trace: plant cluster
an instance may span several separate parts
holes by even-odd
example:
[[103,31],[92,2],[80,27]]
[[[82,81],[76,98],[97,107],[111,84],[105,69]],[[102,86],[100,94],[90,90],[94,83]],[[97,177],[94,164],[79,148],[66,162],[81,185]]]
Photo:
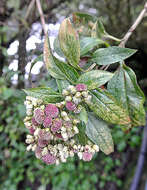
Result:
[[63,101],[55,104],[50,104],[44,105],[42,99],[37,99],[33,97],[27,96],[25,101],[27,117],[24,119],[25,125],[29,130],[31,135],[27,135],[26,142],[28,144],[27,151],[31,150],[35,152],[36,157],[39,158],[48,164],[54,164],[54,163],[58,164],[61,162],[66,162],[67,157],[73,157],[75,153],[78,155],[79,159],[83,159],[85,161],[89,161],[93,158],[94,153],[99,151],[98,145],[94,144],[90,141],[87,141],[87,144],[83,145],[76,142],[73,137],[79,133],[79,127],[82,127],[80,121],[77,116],[81,111],[83,109],[82,104],[85,102],[91,102],[91,95],[88,94],[87,87],[85,84],[77,84],[75,87],[71,85],[66,89],[63,90],[62,94],[65,98]]
[[[20,189],[30,190],[34,188],[47,188],[47,184],[51,183],[53,190],[64,189],[75,190],[73,189],[84,190],[102,188],[111,182],[110,181],[114,182],[118,187],[122,187],[122,189],[129,189],[124,187],[129,180],[135,165],[136,161],[132,159],[131,164],[128,164],[127,174],[128,174],[125,178],[125,184],[121,181],[119,176],[117,176],[116,169],[121,166],[122,162],[126,159],[126,152],[128,152],[130,148],[136,152],[137,152],[137,147],[139,147],[141,140],[141,135],[138,135],[140,128],[133,128],[130,133],[126,134],[122,131],[120,127],[115,125],[111,130],[111,131],[115,146],[115,150],[116,156],[105,156],[101,151],[97,157],[96,154],[90,162],[84,162],[76,157],[69,158],[67,164],[60,164],[54,168],[54,165],[45,165],[41,160],[36,158],[31,151],[26,153],[26,149],[24,139],[28,129],[24,128],[23,119],[25,116],[25,108],[22,102],[25,100],[25,96],[22,91],[11,88],[6,87],[5,81],[3,79],[3,84],[0,78],[1,89],[0,87],[0,115],[1,113],[0,122],[0,131],[2,135],[0,135],[0,148],[1,152],[0,157],[0,162],[2,163],[2,167],[0,167],[1,178],[0,189],[7,190],[15,190]],[[137,156],[133,156],[134,159]],[[77,179],[77,175],[79,176]]]
[[[48,71],[57,85],[56,91],[49,87],[34,88],[25,90],[28,96],[25,103],[27,108],[27,116],[25,120],[25,124],[29,129],[32,135],[28,135],[26,141],[29,145],[26,149],[35,151],[37,158],[41,158],[45,162],[49,164],[65,162],[68,157],[77,153],[78,157],[86,161],[90,161],[94,153],[100,150],[106,154],[109,154],[114,151],[114,146],[112,136],[109,129],[109,125],[115,124],[120,126],[125,131],[130,131],[133,127],[145,124],[145,113],[143,105],[145,100],[144,95],[137,83],[135,74],[129,67],[125,65],[124,60],[134,54],[136,50],[112,45],[120,42],[120,40],[108,34],[105,30],[103,25],[100,20],[86,14],[80,13],[74,13],[72,17],[63,20],[59,30],[59,34],[54,43],[54,51],[51,51],[48,33],[45,38],[43,55],[39,56],[44,60]],[[117,62],[118,68],[114,73],[106,71],[109,65]],[[64,61],[57,58],[53,52],[59,55]]]

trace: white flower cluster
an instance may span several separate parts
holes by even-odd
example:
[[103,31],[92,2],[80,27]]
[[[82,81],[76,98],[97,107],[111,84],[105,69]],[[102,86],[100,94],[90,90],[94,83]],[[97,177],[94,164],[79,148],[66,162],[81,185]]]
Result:
[[79,127],[84,127],[80,125],[80,120],[75,116],[80,112],[81,108],[80,102],[85,101],[90,101],[91,97],[88,93],[86,85],[80,84],[75,87],[70,85],[67,90],[63,90],[63,95],[65,98],[65,100],[59,103],[53,104],[49,104],[45,105],[42,100],[33,97],[27,96],[25,102],[27,115],[24,121],[25,126],[29,129],[30,135],[27,135],[26,142],[28,144],[27,151],[31,150],[35,152],[36,157],[43,161],[47,164],[58,164],[61,162],[66,162],[68,157],[72,157],[76,154],[78,155],[79,159],[83,159],[85,161],[89,161],[93,158],[94,153],[99,151],[99,147],[91,142],[89,141],[84,145],[77,144],[75,140],[74,136],[79,133]]

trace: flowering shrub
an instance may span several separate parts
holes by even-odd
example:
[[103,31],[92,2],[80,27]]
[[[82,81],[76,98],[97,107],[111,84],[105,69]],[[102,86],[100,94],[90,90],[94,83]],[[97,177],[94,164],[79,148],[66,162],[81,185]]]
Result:
[[[56,85],[58,90],[56,91],[49,87],[36,88],[24,90],[27,94],[25,103],[27,116],[24,122],[30,133],[26,138],[27,150],[31,150],[35,152],[36,157],[40,159],[47,164],[58,164],[61,162],[66,162],[67,158],[76,155],[81,159],[85,161],[90,161],[95,153],[100,150],[109,155],[114,149],[113,140],[108,126],[114,124],[120,125],[123,130],[129,132],[133,126],[145,125],[144,95],[137,83],[135,74],[130,68],[125,65],[124,60],[134,54],[137,50],[113,46],[115,39],[118,44],[119,39],[114,38],[107,33],[100,21],[88,15],[80,13],[74,13],[72,18],[65,19],[61,24],[59,31],[59,35],[55,41],[54,50],[59,56],[66,60],[63,62],[56,58],[51,49],[48,34],[45,38],[43,55],[46,66]],[[119,66],[115,73],[105,71],[112,63],[118,63]]]

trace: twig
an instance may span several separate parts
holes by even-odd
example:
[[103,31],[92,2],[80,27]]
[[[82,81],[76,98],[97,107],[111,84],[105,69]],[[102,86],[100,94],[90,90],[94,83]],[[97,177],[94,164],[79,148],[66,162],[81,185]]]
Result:
[[36,0],[36,2],[38,10],[40,17],[42,25],[44,32],[45,35],[47,33],[45,25],[45,20],[44,16],[41,5],[40,0]]
[[130,190],[137,190],[138,188],[139,182],[141,178],[142,171],[145,159],[145,157],[147,153],[147,123],[146,126],[144,128],[144,134],[143,138],[140,152],[138,161],[136,170],[134,178],[130,188]]
[[28,18],[33,7],[35,3],[35,0],[32,0],[29,5],[25,16],[24,19],[27,20],[27,18]]
[[125,47],[125,45],[128,40],[136,28],[142,20],[144,17],[147,11],[147,2],[146,2],[143,9],[139,15],[134,23],[128,31],[122,40],[119,46],[121,47]]

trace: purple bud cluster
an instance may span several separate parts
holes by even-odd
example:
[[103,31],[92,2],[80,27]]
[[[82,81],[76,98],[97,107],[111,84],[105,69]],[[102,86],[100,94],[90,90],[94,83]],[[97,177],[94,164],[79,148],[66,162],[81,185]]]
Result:
[[79,158],[85,161],[89,161],[93,158],[94,153],[99,151],[99,147],[91,142],[89,140],[86,145],[81,145],[76,143],[74,136],[80,132],[77,126],[80,120],[75,116],[81,112],[82,107],[81,103],[85,101],[86,102],[91,100],[91,96],[88,93],[87,86],[84,84],[79,84],[75,86],[68,86],[62,93],[65,98],[65,100],[59,103],[53,104],[44,104],[42,100],[27,96],[25,102],[26,108],[26,112],[27,116],[24,120],[25,125],[28,129],[30,134],[26,138],[27,148],[27,152],[31,150],[35,152],[36,157],[40,159],[47,164],[58,164],[61,162],[66,162],[68,157],[73,157],[76,153]]

